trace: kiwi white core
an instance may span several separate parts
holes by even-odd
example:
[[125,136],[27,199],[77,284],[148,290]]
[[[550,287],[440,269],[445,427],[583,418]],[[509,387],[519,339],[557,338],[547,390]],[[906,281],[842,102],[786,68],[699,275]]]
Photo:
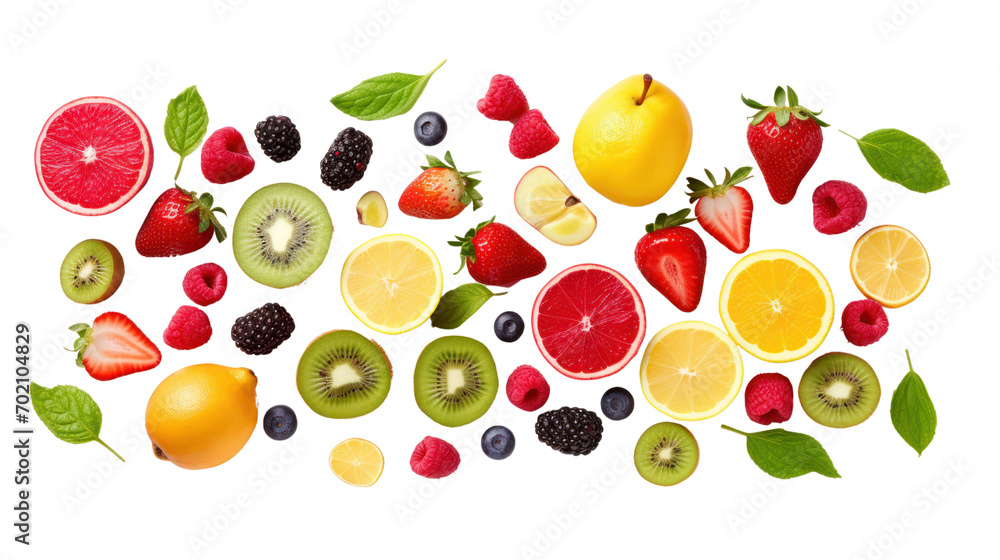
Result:
[[275,252],[279,253],[283,253],[287,250],[289,243],[293,236],[296,227],[288,220],[286,216],[282,215],[277,217],[267,231],[270,239],[271,245]]
[[85,281],[89,279],[91,275],[94,271],[96,267],[94,261],[88,260],[81,268],[78,273],[79,278]]
[[658,455],[661,460],[665,462],[669,462],[672,458],[673,446],[665,446],[659,451]]
[[362,381],[362,377],[358,373],[349,363],[342,363],[335,366],[330,373],[330,384],[334,389]]
[[828,396],[834,399],[842,399],[840,400],[848,399],[851,395],[853,388],[851,384],[838,380],[829,386],[825,391]]
[[448,368],[446,373],[447,385],[447,390],[449,394],[455,394],[460,389],[465,386],[465,373],[463,369],[459,368]]

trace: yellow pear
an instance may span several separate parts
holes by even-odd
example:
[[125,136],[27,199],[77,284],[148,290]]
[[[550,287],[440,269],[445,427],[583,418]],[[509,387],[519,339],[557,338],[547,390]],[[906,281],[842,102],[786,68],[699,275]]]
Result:
[[692,136],[691,118],[683,101],[669,88],[646,74],[632,76],[618,83],[598,97],[584,113],[578,125],[573,142],[573,155],[577,167],[586,182],[596,191],[614,202],[630,206],[645,206],[661,198],[672,186],[680,174],[690,151]]

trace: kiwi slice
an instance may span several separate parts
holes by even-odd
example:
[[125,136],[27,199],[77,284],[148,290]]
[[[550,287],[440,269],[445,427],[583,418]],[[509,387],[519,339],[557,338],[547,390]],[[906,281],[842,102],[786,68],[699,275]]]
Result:
[[249,277],[262,284],[277,288],[283,288],[299,284],[307,278],[320,266],[328,252],[333,230],[332,222],[326,206],[318,196],[307,188],[291,183],[277,183],[259,189],[249,197],[238,212],[233,228],[233,248],[235,259],[241,268]]
[[445,426],[454,427],[465,425],[483,416],[491,406],[496,396],[499,384],[495,362],[488,348],[479,341],[464,336],[445,336],[433,341],[424,348],[417,360],[414,375],[414,389],[417,405],[429,418]]
[[88,239],[77,244],[68,253],[61,264],[60,273],[60,283],[64,293],[72,301],[83,304],[92,304],[104,301],[113,295],[120,286],[124,276],[124,264],[122,256],[115,246],[108,242],[97,239]]
[[881,394],[879,381],[874,370],[864,359],[848,353],[832,352],[815,359],[805,371],[799,383],[798,393],[801,406],[808,416],[818,423],[828,427],[843,428],[857,425],[871,416],[877,407]]
[[695,471],[699,460],[699,447],[692,433],[682,425],[671,422],[661,422],[651,426],[643,432],[638,441],[634,453],[634,460],[637,470],[642,477],[651,483],[662,486],[672,486],[685,480]]
[[353,331],[347,330],[336,330],[324,334],[312,341],[303,353],[297,368],[297,387],[305,403],[316,413],[329,418],[353,418],[367,414],[378,408],[388,396],[391,380],[391,365],[382,348],[376,343]]

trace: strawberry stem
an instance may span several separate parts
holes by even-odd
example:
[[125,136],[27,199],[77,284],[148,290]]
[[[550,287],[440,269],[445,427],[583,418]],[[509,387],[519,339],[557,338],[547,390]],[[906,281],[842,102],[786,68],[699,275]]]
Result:
[[682,225],[694,221],[694,218],[686,218],[690,211],[689,207],[669,215],[665,213],[661,213],[657,215],[654,222],[646,225],[645,229],[647,233],[652,233],[660,230]]
[[635,103],[638,106],[642,105],[651,86],[653,79],[650,74],[644,74],[643,77],[644,88],[640,97]]

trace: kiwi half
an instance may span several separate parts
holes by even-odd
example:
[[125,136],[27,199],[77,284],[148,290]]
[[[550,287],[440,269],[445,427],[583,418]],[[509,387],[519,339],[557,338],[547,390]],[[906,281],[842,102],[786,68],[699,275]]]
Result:
[[60,273],[60,284],[65,295],[74,302],[84,304],[92,304],[104,301],[113,295],[120,286],[124,276],[124,264],[122,256],[115,246],[108,242],[97,239],[88,239],[77,244],[68,253],[61,264]]
[[391,365],[382,348],[376,343],[353,331],[338,330],[326,333],[315,339],[304,351],[297,368],[297,387],[305,403],[316,413],[329,418],[353,418],[367,414],[378,408],[388,396],[391,380]]
[[634,453],[634,460],[637,470],[642,477],[651,483],[662,486],[671,486],[686,480],[695,470],[699,461],[699,447],[694,437],[688,429],[679,424],[671,422],[662,422],[651,426],[643,432],[638,441]]
[[241,268],[249,277],[262,284],[277,288],[283,288],[299,284],[307,278],[321,265],[327,254],[332,236],[333,226],[328,210],[320,198],[307,188],[291,183],[277,183],[259,189],[248,198],[238,213],[233,226],[233,248],[235,259]]
[[828,427],[843,428],[859,424],[871,416],[877,407],[881,394],[879,381],[873,368],[862,358],[848,353],[832,352],[815,359],[805,371],[798,386],[798,393],[801,406],[808,416],[818,423]]
[[483,416],[491,406],[496,396],[499,384],[495,362],[488,348],[479,341],[461,336],[445,336],[428,344],[417,359],[414,375],[414,389],[417,405],[430,418],[443,426],[455,427],[467,424]]

